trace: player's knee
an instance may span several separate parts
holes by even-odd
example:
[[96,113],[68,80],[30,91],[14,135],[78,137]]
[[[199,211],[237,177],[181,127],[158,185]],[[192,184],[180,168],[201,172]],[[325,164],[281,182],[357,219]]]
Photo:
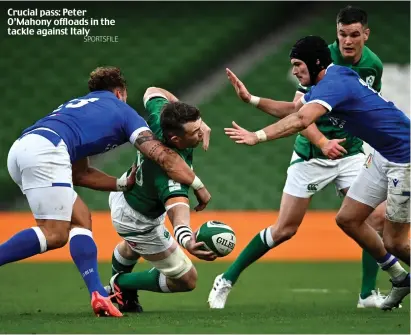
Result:
[[193,291],[196,287],[198,277],[197,272],[194,266],[193,266],[190,271],[180,278],[180,286],[182,290],[187,292],[189,291]]
[[353,227],[356,223],[352,218],[348,216],[343,213],[339,212],[336,217],[336,222],[339,227],[343,230],[348,230]]
[[370,225],[375,230],[378,232],[382,232],[385,222],[385,211],[380,210],[377,208],[378,209],[374,210],[366,220],[366,223]]
[[408,247],[409,249],[409,243],[405,242],[407,241],[398,240],[388,237],[384,237],[383,242],[384,242],[384,246],[389,253],[396,256],[397,255],[401,255]]
[[273,241],[277,244],[284,242],[290,239],[297,233],[298,229],[298,225],[289,225],[285,226],[280,229],[272,229],[272,233]]
[[[47,244],[47,250],[51,250],[60,248],[66,245],[68,241],[69,235],[70,226],[69,222],[61,222],[56,221],[52,222],[45,222],[41,225],[39,225],[42,231],[46,238]],[[44,221],[49,221],[48,219]]]

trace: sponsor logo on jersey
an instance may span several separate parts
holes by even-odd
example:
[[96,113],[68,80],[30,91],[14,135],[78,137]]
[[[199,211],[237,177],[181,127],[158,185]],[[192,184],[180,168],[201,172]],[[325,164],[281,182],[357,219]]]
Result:
[[369,76],[367,76],[365,81],[366,81],[367,84],[372,87],[372,84],[373,86],[375,80],[375,76],[371,75]]
[[392,182],[393,180],[394,187],[396,187],[399,181],[398,179],[393,179]]
[[318,184],[316,183],[310,183],[309,185],[308,183],[307,190],[310,192],[316,192],[318,187]]

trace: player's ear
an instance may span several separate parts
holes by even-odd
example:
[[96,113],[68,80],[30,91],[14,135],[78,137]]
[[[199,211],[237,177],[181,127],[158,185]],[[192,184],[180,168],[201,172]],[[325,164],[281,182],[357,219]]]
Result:
[[364,29],[364,41],[367,41],[369,37],[370,33],[370,29],[368,27]]
[[170,142],[174,144],[175,145],[179,143],[180,142],[180,138],[179,137],[175,135],[171,135],[170,138]]

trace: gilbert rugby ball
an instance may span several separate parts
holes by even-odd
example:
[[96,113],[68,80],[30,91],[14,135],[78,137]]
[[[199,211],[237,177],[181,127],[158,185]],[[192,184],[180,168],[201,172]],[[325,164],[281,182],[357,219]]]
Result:
[[197,232],[196,239],[197,242],[204,242],[205,248],[209,250],[214,252],[218,257],[222,257],[226,256],[231,253],[235,246],[236,242],[236,237],[233,229],[229,226],[221,222],[215,221],[208,221],[200,226]]

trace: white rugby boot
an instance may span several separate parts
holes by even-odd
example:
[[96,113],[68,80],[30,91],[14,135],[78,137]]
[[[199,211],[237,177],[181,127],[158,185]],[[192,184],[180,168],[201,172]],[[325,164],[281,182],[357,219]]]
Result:
[[383,302],[386,297],[387,296],[382,295],[378,289],[376,290],[378,291],[373,290],[371,291],[371,295],[363,299],[362,300],[361,295],[359,295],[359,299],[357,304],[357,308],[379,308]]
[[230,292],[232,288],[231,282],[223,278],[223,274],[220,274],[215,278],[212,290],[211,291],[208,298],[208,301],[210,308],[215,309],[223,309],[225,306],[226,301]]

